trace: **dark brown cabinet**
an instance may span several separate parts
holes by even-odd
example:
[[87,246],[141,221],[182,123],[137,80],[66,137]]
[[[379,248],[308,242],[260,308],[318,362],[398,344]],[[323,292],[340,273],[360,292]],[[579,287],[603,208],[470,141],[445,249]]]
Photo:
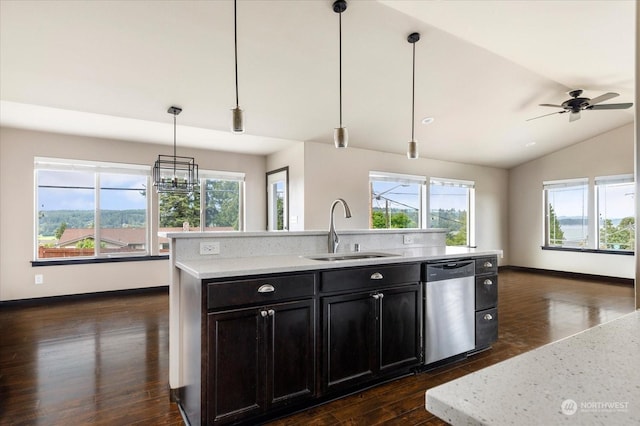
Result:
[[[206,424],[226,424],[251,420],[280,408],[285,408],[314,397],[316,386],[316,301],[312,297],[315,292],[315,277],[311,274],[294,276],[274,277],[208,284],[208,308],[225,305],[218,296],[232,294],[236,303],[251,304],[268,298],[273,303],[256,306],[212,310],[207,313],[206,328],[207,345],[206,350],[205,380]],[[279,298],[294,298],[307,295],[307,299],[277,302]]]
[[[401,267],[363,268],[332,272],[321,278],[323,288],[338,290],[342,281],[344,288],[358,288],[367,290],[321,297],[323,337],[323,390],[329,392],[351,389],[375,380],[390,377],[419,364],[421,357],[421,288],[419,284],[419,266],[408,264]],[[353,280],[353,276],[364,276],[365,280]],[[386,279],[386,285],[380,285]],[[326,282],[330,280],[339,282]]]
[[498,314],[497,310],[498,294],[497,256],[479,258],[475,260],[475,270],[476,274],[475,283],[475,350],[481,350],[487,348],[498,339]]

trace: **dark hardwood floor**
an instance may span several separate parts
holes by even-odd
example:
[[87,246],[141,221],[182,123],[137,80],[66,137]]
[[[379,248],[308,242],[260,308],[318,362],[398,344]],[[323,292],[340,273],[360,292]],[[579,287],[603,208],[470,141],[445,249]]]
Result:
[[[175,404],[169,401],[168,378],[168,296],[166,291],[122,296],[100,296],[88,299],[50,301],[25,305],[0,305],[0,425],[77,425],[88,424],[111,425],[181,425],[182,421]],[[492,349],[451,365],[379,386],[271,423],[271,425],[372,425],[376,424],[405,425],[438,425],[445,424],[424,410],[424,392],[429,388],[630,312],[634,309],[633,287],[592,281],[584,281],[506,270],[499,275],[499,339]]]

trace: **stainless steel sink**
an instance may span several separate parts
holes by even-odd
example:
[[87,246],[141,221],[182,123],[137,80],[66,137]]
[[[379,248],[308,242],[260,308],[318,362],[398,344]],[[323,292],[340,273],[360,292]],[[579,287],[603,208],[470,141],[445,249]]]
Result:
[[395,256],[399,255],[394,254],[375,252],[356,252],[354,253],[325,254],[320,255],[306,256],[304,257],[311,260],[324,261],[334,261],[357,260],[363,259],[382,258]]

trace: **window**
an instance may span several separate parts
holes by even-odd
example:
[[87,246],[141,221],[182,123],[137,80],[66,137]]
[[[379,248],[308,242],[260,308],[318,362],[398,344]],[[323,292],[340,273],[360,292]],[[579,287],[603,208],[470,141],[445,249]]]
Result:
[[271,171],[266,173],[267,187],[267,230],[271,231],[278,230],[285,230],[289,229],[288,220],[288,166],[280,169]]
[[35,162],[37,246],[35,260],[85,257],[116,257],[149,254],[148,246],[147,191],[150,167],[119,164],[43,158],[36,158]]
[[598,229],[598,249],[606,250],[635,251],[635,214],[634,203],[635,187],[633,175],[618,175],[620,176],[596,177],[595,182],[597,205]]
[[588,213],[588,178],[543,182],[545,214],[545,246],[554,247],[579,248],[588,248],[589,236]]
[[475,185],[474,181],[467,181],[450,179],[432,178],[430,182],[429,211],[429,228],[447,228],[446,242],[447,246],[475,246],[475,239],[474,225]]
[[370,228],[424,228],[424,213],[426,177],[396,174],[379,172],[370,172]]
[[[158,193],[159,211],[159,229],[167,231],[177,228],[182,229],[186,226],[191,230],[218,231],[244,230],[244,173],[238,173],[204,171],[200,170],[198,190],[191,193]],[[204,206],[200,201],[205,199]]]

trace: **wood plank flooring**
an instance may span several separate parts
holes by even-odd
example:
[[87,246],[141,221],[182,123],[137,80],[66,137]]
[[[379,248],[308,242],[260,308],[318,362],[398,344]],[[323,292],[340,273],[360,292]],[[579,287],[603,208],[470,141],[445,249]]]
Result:
[[[168,376],[168,296],[165,290],[151,293],[122,296],[101,296],[88,299],[51,301],[41,304],[0,306],[0,425],[182,425],[177,406],[169,401]],[[491,349],[449,366],[388,383],[271,423],[269,425],[440,425],[444,423],[424,410],[424,391],[431,387],[604,322],[634,310],[633,287],[578,280],[507,270],[499,275],[499,340]]]

